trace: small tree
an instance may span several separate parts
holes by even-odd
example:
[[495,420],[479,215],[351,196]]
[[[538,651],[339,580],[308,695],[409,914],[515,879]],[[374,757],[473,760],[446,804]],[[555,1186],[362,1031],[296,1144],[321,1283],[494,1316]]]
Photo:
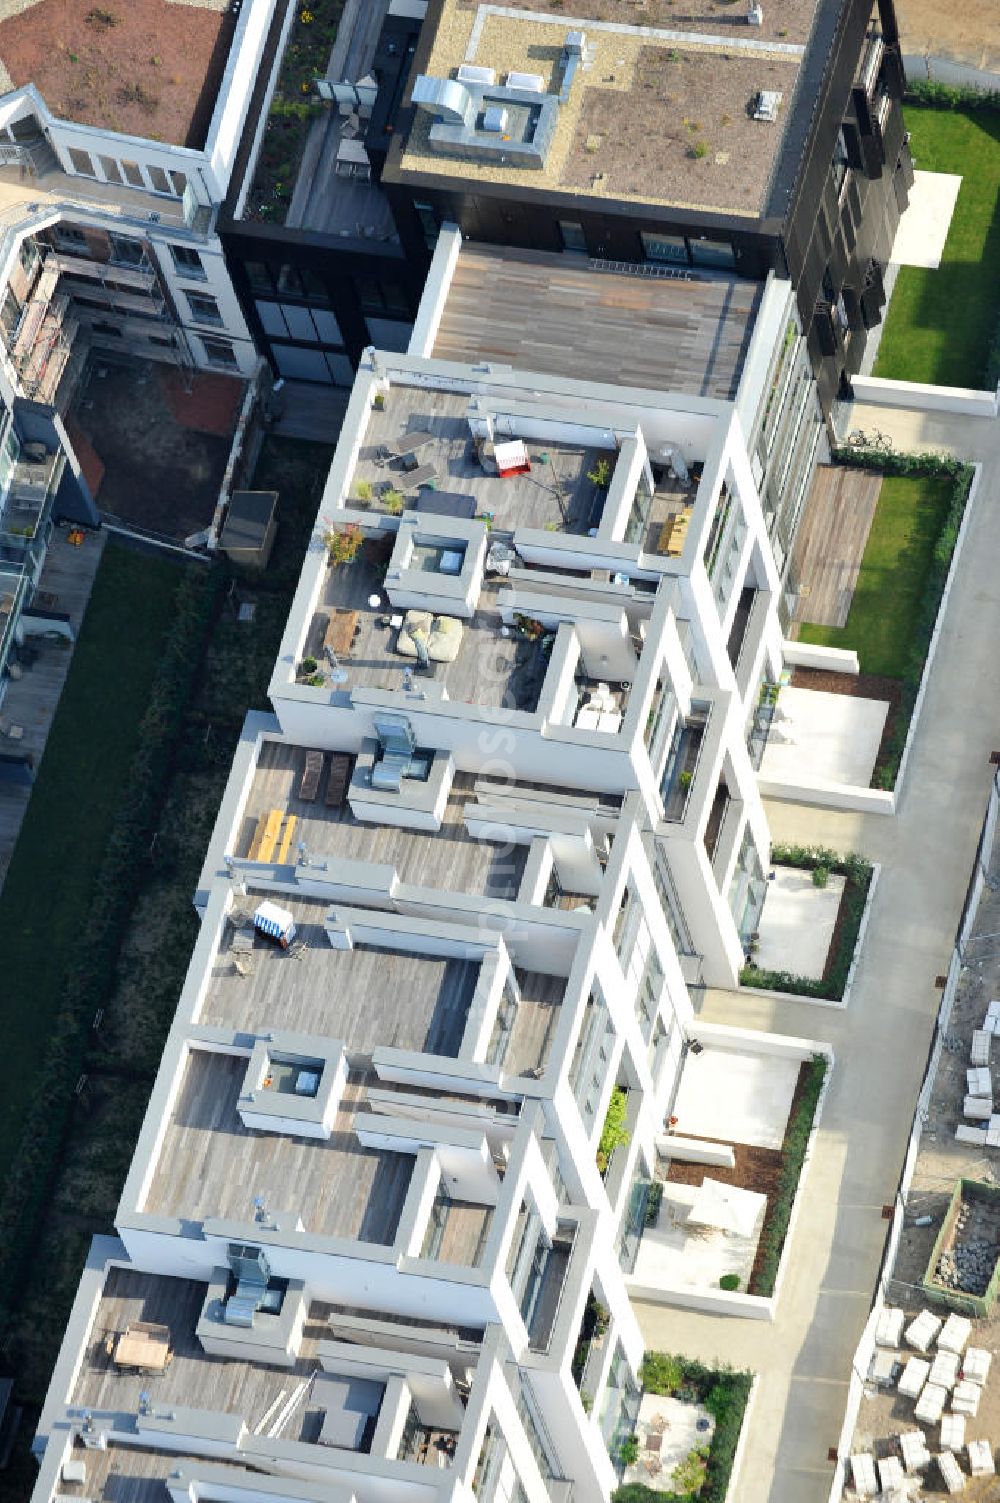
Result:
[[618,1459],[623,1467],[634,1465],[638,1458],[639,1450],[638,1438],[633,1434],[624,1438],[618,1445]]
[[604,487],[608,484],[611,473],[611,465],[608,459],[602,457],[597,460],[592,470],[587,473],[587,477],[596,487]]
[[403,494],[395,488],[389,488],[382,493],[382,502],[385,509],[390,515],[398,515],[403,511],[405,502]]
[[335,567],[350,563],[356,558],[364,540],[360,527],[352,523],[340,528],[331,528],[324,534],[324,542],[327,550],[330,566]]
[[688,1497],[698,1494],[706,1478],[708,1451],[704,1448],[696,1448],[689,1452],[687,1456],[675,1466],[672,1476],[672,1485],[683,1496]]

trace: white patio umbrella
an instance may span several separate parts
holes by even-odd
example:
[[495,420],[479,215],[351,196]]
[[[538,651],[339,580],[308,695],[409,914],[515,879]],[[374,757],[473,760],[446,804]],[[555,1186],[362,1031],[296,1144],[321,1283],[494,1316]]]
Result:
[[692,1203],[687,1220],[692,1223],[715,1227],[742,1237],[751,1237],[766,1202],[765,1195],[728,1185],[710,1178],[705,1178]]

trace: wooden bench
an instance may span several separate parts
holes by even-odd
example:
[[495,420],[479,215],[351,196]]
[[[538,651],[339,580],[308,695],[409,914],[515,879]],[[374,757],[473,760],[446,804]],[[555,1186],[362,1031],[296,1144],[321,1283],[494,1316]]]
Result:
[[293,839],[295,835],[298,822],[297,815],[288,815],[275,860],[278,864],[283,865],[288,863]]
[[314,802],[318,795],[320,781],[323,769],[324,757],[321,751],[313,749],[306,751],[303,770],[298,791],[298,798],[305,802]]
[[352,758],[345,754],[332,754],[330,762],[330,768],[324,802],[329,807],[343,807],[352,772]]
[[353,644],[355,629],[358,623],[359,612],[355,610],[337,609],[331,615],[325,631],[323,646],[324,652],[332,652],[337,658],[349,655]]
[[250,860],[267,863],[272,859],[275,846],[278,841],[284,816],[282,810],[273,808],[260,816],[248,855]]

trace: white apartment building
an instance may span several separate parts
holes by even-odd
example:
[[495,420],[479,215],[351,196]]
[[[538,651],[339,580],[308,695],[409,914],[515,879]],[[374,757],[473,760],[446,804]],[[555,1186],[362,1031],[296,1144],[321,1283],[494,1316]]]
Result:
[[[228,276],[214,223],[228,184],[276,0],[164,4],[164,27],[155,35],[135,37],[132,15],[96,8],[81,21],[67,13],[61,48],[79,70],[79,78],[49,70],[44,50],[49,24],[44,8],[30,2],[0,24],[0,63],[10,87],[0,95],[0,202],[3,208],[3,241],[0,247],[0,356],[23,396],[54,403],[74,354],[91,345],[167,360],[196,369],[218,368],[249,375],[257,359]],[[14,41],[11,27],[17,27],[17,74],[30,67],[37,76],[15,78],[3,54]]]
[[[94,1242],[39,1426],[37,1503],[135,1485],[180,1499],[599,1503],[612,1492],[638,1411],[643,1341],[630,1297],[647,1297],[652,1267],[642,1248],[649,1186],[671,1158],[705,1161],[674,1115],[692,1060],[725,1069],[780,1048],[796,1071],[813,1045],[699,1023],[691,983],[731,986],[763,900],[769,839],[752,760],[763,692],[780,675],[779,576],[746,436],[766,423],[794,338],[789,288],[772,281],[757,306],[729,397],[666,394],[432,357],[434,288],[409,355],[372,352],[358,376],[270,688],[274,713],[249,715],[195,896],[202,923],[111,1238]],[[682,1279],[659,1295],[703,1308],[707,1295]],[[767,1319],[763,1300],[720,1293],[730,1310]]]

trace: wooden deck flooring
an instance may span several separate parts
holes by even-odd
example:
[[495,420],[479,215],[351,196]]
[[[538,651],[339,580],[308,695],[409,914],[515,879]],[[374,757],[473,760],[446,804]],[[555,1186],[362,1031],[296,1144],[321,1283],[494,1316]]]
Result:
[[352,1054],[370,1054],[376,1044],[455,1057],[460,1045],[480,967],[473,962],[360,946],[352,950],[332,950],[323,926],[328,904],[295,900],[289,903],[305,950],[293,957],[262,938],[256,939],[251,976],[241,977],[225,947],[214,964],[212,979],[199,1023],[250,1032],[293,1031],[344,1041]]
[[[24,726],[24,737],[18,741],[2,741],[3,749],[31,754],[38,769],[72,659],[72,651],[58,645],[38,642],[38,659],[23,671],[22,679],[9,681],[2,705],[3,719]],[[67,530],[58,527],[52,535],[38,589],[58,596],[58,610],[68,614],[75,634],[79,632],[106,540],[105,533],[86,533],[84,543],[78,547],[67,543]],[[32,790],[5,785],[0,791],[0,890],[6,876]]]
[[[351,648],[338,654],[338,664],[348,675],[344,688],[360,686],[396,691],[402,688],[404,670],[416,671],[416,681],[446,686],[448,698],[465,704],[532,711],[536,708],[548,661],[540,645],[515,634],[502,634],[503,621],[497,603],[500,586],[483,585],[474,617],[462,620],[462,641],[455,661],[433,663],[431,676],[417,670],[415,661],[396,652],[397,628],[380,624],[395,608],[383,602],[373,609],[368,601],[378,595],[384,601],[382,577],[375,564],[361,556],[349,565],[329,572],[320,605],[315,612],[306,644],[306,653],[316,658],[323,672],[330,668],[324,659],[323,643],[331,609],[348,609],[357,612],[358,635]],[[439,608],[448,615],[446,604]]]
[[[315,1339],[304,1339],[299,1359],[292,1367],[279,1369],[206,1355],[194,1333],[208,1289],[204,1283],[122,1269],[110,1270],[70,1401],[75,1406],[136,1414],[141,1393],[148,1392],[154,1405],[175,1405],[212,1412],[242,1415],[252,1429],[284,1388],[286,1393],[318,1369]],[[168,1326],[174,1359],[162,1374],[120,1372],[105,1353],[104,1341],[139,1320]],[[104,1496],[88,1489],[86,1497]],[[283,1438],[298,1438],[288,1429]]]
[[836,466],[819,466],[800,522],[789,572],[791,586],[798,596],[792,622],[837,627],[845,626],[881,487],[881,476],[876,472]]
[[476,363],[484,360],[510,363],[515,369],[664,391],[729,399],[735,396],[763,284],[725,277],[676,280],[595,271],[582,257],[463,244],[433,349],[434,358]]
[[[384,410],[372,412],[355,473],[355,483],[365,481],[377,488],[389,483],[405,491],[406,475],[397,462],[387,465],[378,460],[379,447],[410,432],[430,433],[434,439],[420,452],[420,461],[434,464],[439,474],[437,489],[473,497],[477,512],[491,512],[498,531],[513,531],[519,527],[546,528],[582,536],[592,527],[597,487],[586,477],[602,453],[598,448],[525,440],[525,445],[532,464],[531,472],[503,478],[485,471],[473,453],[468,420],[469,398],[464,394],[393,385]],[[614,461],[615,455],[605,449],[604,457]],[[370,509],[380,511],[377,496]],[[428,526],[433,527],[433,516],[428,514]],[[421,493],[430,502],[432,493]],[[407,505],[415,499],[408,493]]]
[[295,797],[304,764],[305,750],[270,741],[263,746],[243,818],[236,854],[246,856],[259,815],[272,807],[283,807],[300,818],[299,832],[313,860],[345,858],[393,865],[403,883],[494,898],[516,899],[527,858],[527,848],[473,839],[464,824],[464,804],[475,801],[475,777],[456,774],[441,830],[433,834],[358,821],[348,809],[330,809],[322,802],[324,790],[322,783],[316,803],[304,803]]
[[236,1110],[248,1060],[197,1049],[190,1054],[162,1142],[154,1174],[143,1208],[147,1213],[189,1219],[230,1218],[252,1222],[255,1197],[262,1195],[272,1215],[284,1211],[299,1215],[306,1230],[316,1235],[349,1238],[391,1246],[414,1164],[412,1155],[363,1149],[354,1132],[352,1121],[365,1102],[365,1082],[354,1074],[349,1079],[329,1141],[249,1131],[242,1123]]

